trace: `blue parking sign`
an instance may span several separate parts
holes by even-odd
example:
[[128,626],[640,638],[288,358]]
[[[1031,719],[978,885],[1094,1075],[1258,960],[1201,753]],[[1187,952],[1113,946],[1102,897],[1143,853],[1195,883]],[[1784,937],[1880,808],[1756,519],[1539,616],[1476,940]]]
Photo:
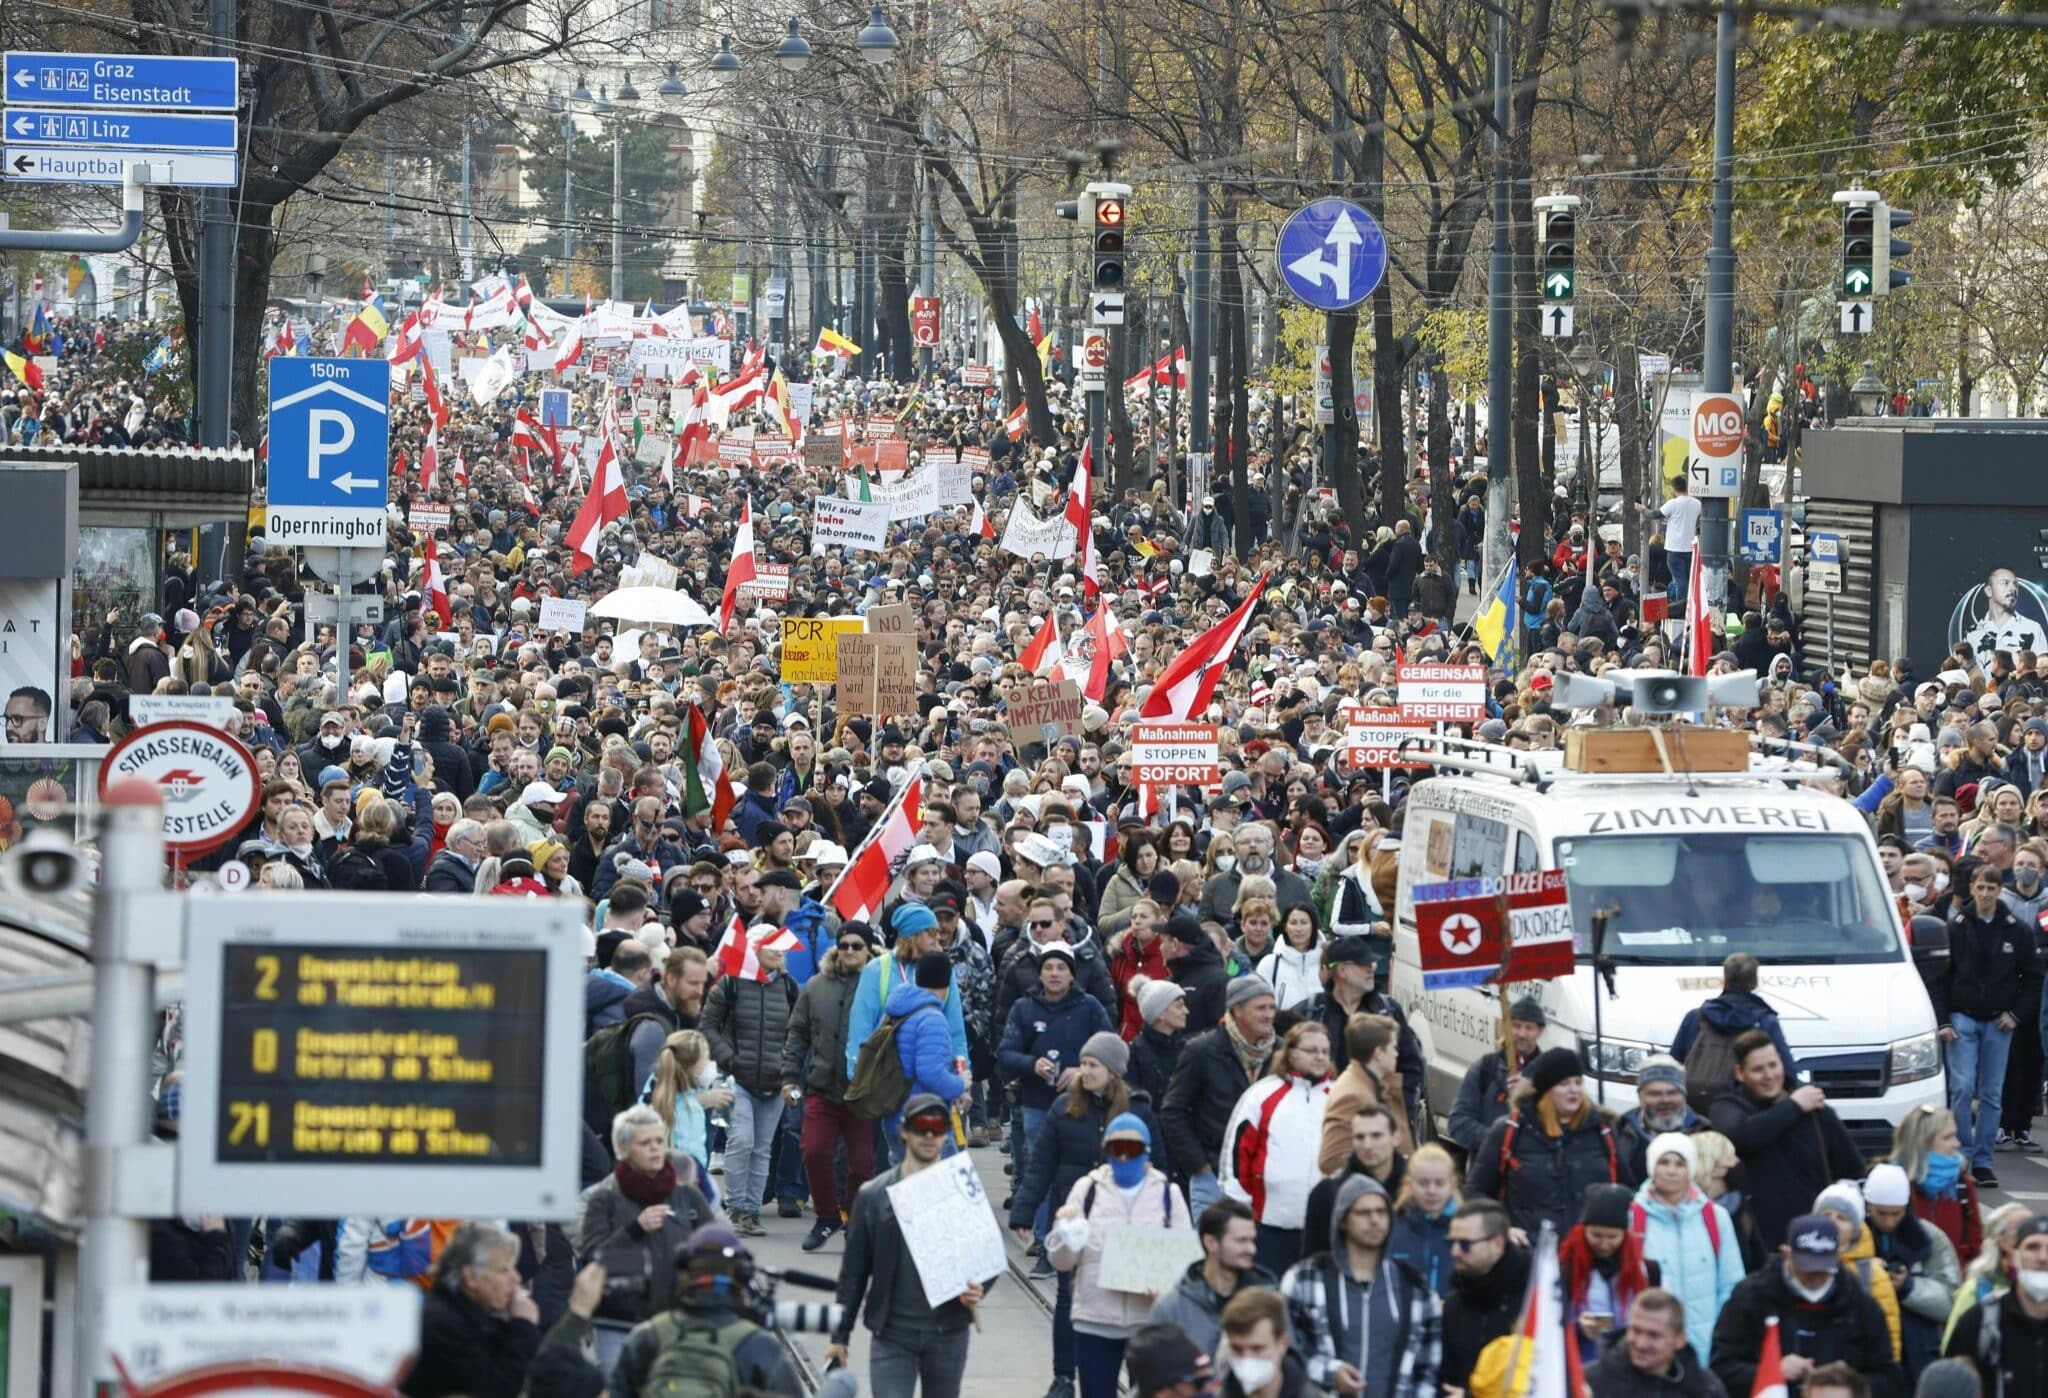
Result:
[[270,360],[270,405],[266,524],[273,544],[351,547],[383,547],[389,479],[389,363],[381,358],[327,359],[279,356]]
[[1741,526],[1739,553],[1742,562],[1754,564],[1781,564],[1783,559],[1784,515],[1782,511],[1765,509],[1746,509],[1741,512]]

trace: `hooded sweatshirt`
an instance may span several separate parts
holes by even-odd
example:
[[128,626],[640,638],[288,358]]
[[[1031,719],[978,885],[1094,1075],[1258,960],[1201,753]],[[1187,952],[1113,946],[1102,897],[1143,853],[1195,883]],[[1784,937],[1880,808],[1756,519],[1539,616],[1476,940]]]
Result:
[[1327,1231],[1309,1242],[1316,1252],[1289,1269],[1280,1287],[1296,1320],[1298,1346],[1304,1349],[1309,1381],[1335,1393],[1335,1368],[1344,1363],[1362,1369],[1365,1393],[1391,1398],[1436,1398],[1441,1348],[1439,1300],[1413,1269],[1383,1249],[1375,1273],[1363,1283],[1352,1276],[1342,1222],[1359,1199],[1372,1194],[1388,1200],[1387,1191],[1367,1174],[1346,1176],[1338,1188]]

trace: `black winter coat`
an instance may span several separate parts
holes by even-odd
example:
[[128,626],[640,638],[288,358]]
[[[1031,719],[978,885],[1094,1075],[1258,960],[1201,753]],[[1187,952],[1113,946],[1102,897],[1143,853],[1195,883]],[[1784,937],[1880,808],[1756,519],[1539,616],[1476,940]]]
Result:
[[1994,1020],[2002,1013],[2018,1013],[2027,997],[2038,990],[2041,978],[2033,929],[2022,924],[2012,911],[2001,902],[1990,920],[1979,919],[1973,907],[1966,903],[1949,917],[1950,956],[1946,975],[1930,986],[1938,1024],[1946,1025],[1952,1012],[1980,1020]]
[[445,849],[433,858],[428,868],[423,887],[426,893],[472,894],[475,890],[475,871],[458,856]]
[[475,791],[476,779],[467,751],[453,740],[453,725],[449,711],[441,705],[431,705],[421,712],[418,741],[432,757],[436,790],[453,793],[460,800],[466,800]]
[[[1134,1092],[1142,1090],[1156,1103],[1163,1103],[1182,1052],[1191,1036],[1187,1029],[1176,1035],[1163,1035],[1147,1024],[1129,1044],[1130,1056],[1126,1079]],[[1162,1139],[1155,1135],[1155,1143]]]
[[789,1018],[781,1059],[781,1080],[784,1086],[800,1086],[834,1104],[842,1103],[848,1083],[845,1061],[851,1009],[859,983],[859,972],[842,970],[837,947],[826,955],[823,968],[807,981]]
[[1229,975],[1221,955],[1205,938],[1184,956],[1167,963],[1172,979],[1185,990],[1189,1009],[1189,1032],[1200,1032],[1214,1027],[1224,1015]]
[[1747,1199],[1761,1245],[1773,1252],[1782,1242],[1791,1219],[1810,1212],[1809,1202],[1834,1180],[1862,1178],[1865,1168],[1863,1158],[1832,1109],[1824,1105],[1807,1114],[1789,1096],[1772,1103],[1760,1102],[1738,1085],[1730,1088],[1713,1102],[1710,1118],[1713,1128],[1733,1142],[1748,1179]]
[[[1077,1119],[1067,1112],[1067,1095],[1062,1093],[1048,1112],[1038,1138],[1029,1145],[1026,1167],[1018,1178],[1008,1219],[1012,1228],[1029,1227],[1040,1203],[1049,1199],[1055,1211],[1065,1203],[1076,1182],[1103,1162],[1102,1140],[1109,1118],[1100,1097],[1092,1098],[1086,1116]],[[1160,1140],[1160,1130],[1148,1095],[1133,1090],[1127,1110],[1145,1122],[1155,1141]]]
[[1726,1398],[1726,1391],[1719,1379],[1689,1349],[1680,1349],[1671,1371],[1664,1374],[1644,1374],[1631,1363],[1625,1343],[1616,1343],[1585,1374],[1592,1398]]
[[1550,1222],[1562,1236],[1578,1220],[1586,1190],[1597,1183],[1620,1183],[1632,1188],[1640,1183],[1640,1173],[1620,1158],[1620,1148],[1611,1126],[1597,1108],[1590,1109],[1580,1126],[1565,1128],[1558,1137],[1547,1136],[1538,1122],[1534,1105],[1529,1104],[1492,1124],[1469,1164],[1466,1192],[1496,1199],[1506,1208],[1513,1223],[1535,1238],[1542,1222]]
[[1729,1393],[1751,1393],[1769,1317],[1778,1317],[1782,1353],[1806,1356],[1817,1366],[1844,1361],[1870,1382],[1874,1398],[1898,1398],[1904,1391],[1903,1377],[1894,1359],[1886,1315],[1848,1268],[1837,1274],[1837,1281],[1820,1303],[1808,1302],[1788,1287],[1783,1266],[1774,1260],[1738,1284],[1721,1311],[1713,1332],[1710,1365]]
[[1442,1345],[1441,1381],[1446,1388],[1468,1389],[1471,1373],[1487,1343],[1508,1333],[1518,1318],[1531,1270],[1530,1250],[1509,1244],[1500,1261],[1488,1272],[1479,1276],[1456,1276],[1444,1304],[1441,1335]]
[[1184,1180],[1216,1167],[1229,1119],[1240,1096],[1252,1085],[1226,1029],[1220,1025],[1195,1035],[1184,1047],[1159,1115],[1173,1172]]
[[230,1232],[224,1229],[204,1232],[192,1229],[181,1219],[151,1221],[150,1230],[149,1279],[153,1282],[227,1282],[235,1279]]
[[466,1296],[437,1291],[429,1293],[422,1308],[419,1359],[399,1389],[408,1398],[519,1398],[524,1386],[526,1371],[539,1346],[541,1333],[532,1322],[494,1317]]

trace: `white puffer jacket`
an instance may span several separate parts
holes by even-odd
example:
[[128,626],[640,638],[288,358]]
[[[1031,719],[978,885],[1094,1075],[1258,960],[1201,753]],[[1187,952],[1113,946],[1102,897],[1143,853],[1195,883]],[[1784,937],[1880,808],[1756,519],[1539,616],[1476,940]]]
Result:
[[1303,1227],[1309,1194],[1322,1177],[1317,1163],[1323,1118],[1332,1087],[1327,1079],[1315,1083],[1303,1078],[1268,1076],[1252,1084],[1241,1096],[1227,1124],[1220,1153],[1219,1184],[1223,1193],[1249,1205],[1258,1222],[1274,1228],[1297,1229]]

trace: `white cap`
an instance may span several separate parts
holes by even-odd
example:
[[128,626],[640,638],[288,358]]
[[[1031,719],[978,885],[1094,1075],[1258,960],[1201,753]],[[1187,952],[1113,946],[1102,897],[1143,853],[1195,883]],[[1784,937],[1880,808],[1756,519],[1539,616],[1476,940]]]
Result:
[[527,784],[521,792],[518,803],[522,805],[543,804],[559,804],[568,798],[566,794],[555,790],[544,781],[536,780]]
[[920,843],[912,847],[905,861],[905,870],[927,863],[941,862],[942,856],[932,845]]
[[819,866],[833,866],[844,867],[848,862],[848,852],[840,845],[830,841],[816,841],[796,857],[801,860],[809,860]]
[[1048,868],[1066,863],[1065,855],[1055,843],[1045,836],[1034,832],[1019,839],[1016,848],[1018,856],[1041,868]]
[[966,863],[968,869],[981,871],[992,880],[1001,880],[1001,865],[996,855],[987,851],[979,851],[969,857]]

